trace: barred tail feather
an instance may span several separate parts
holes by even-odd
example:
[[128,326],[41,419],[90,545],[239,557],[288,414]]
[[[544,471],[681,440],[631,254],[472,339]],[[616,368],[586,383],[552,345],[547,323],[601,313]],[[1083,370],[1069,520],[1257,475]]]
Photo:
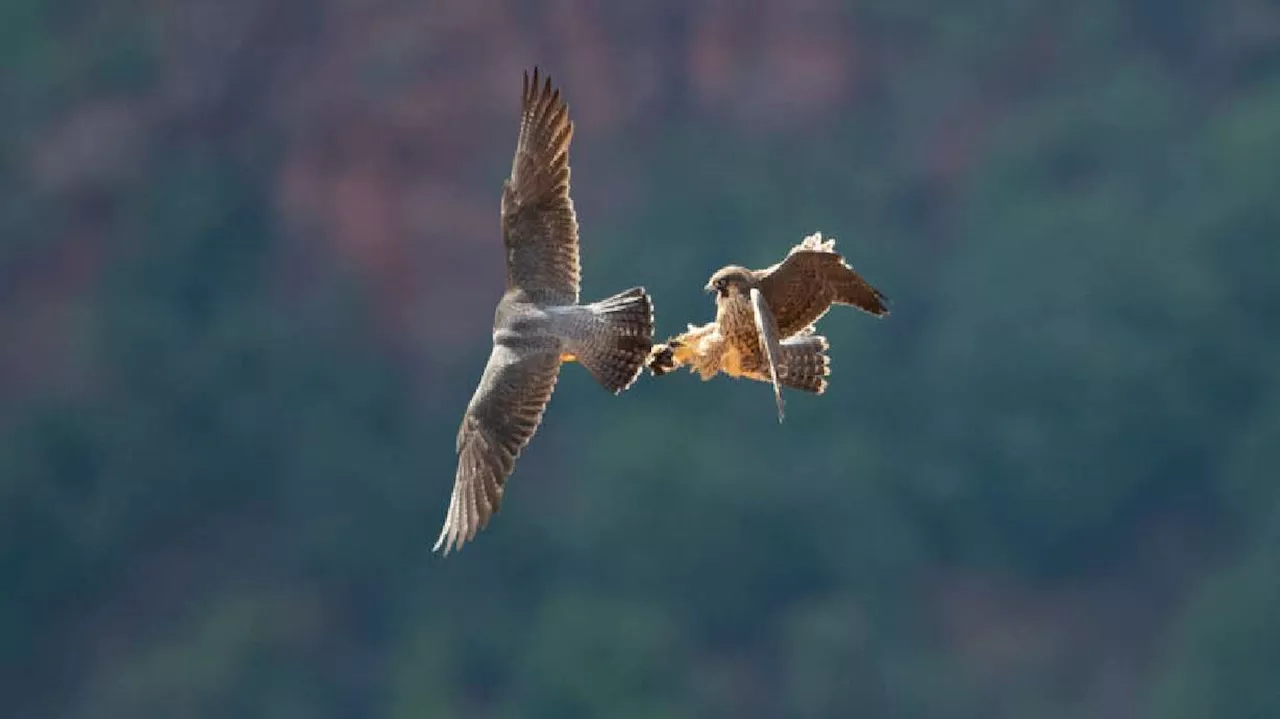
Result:
[[577,359],[604,388],[615,394],[621,393],[633,383],[644,366],[653,345],[654,319],[652,301],[643,287],[636,287],[587,306],[600,322],[592,337],[574,349]]
[[825,391],[830,370],[830,363],[826,352],[829,346],[825,337],[812,334],[803,334],[789,338],[781,343],[781,355],[778,379],[780,383],[787,387],[817,394],[821,394]]

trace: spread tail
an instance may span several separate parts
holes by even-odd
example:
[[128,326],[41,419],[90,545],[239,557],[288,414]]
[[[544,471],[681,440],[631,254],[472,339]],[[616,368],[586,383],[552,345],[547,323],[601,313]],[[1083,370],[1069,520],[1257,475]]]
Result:
[[572,348],[575,357],[603,387],[615,394],[621,393],[633,383],[644,366],[653,345],[654,323],[652,302],[643,287],[637,287],[586,306],[597,320],[596,327],[589,337]]
[[781,344],[781,353],[778,380],[783,386],[817,394],[821,394],[825,391],[830,370],[829,358],[825,353],[829,346],[825,337],[812,334],[801,334],[784,340]]

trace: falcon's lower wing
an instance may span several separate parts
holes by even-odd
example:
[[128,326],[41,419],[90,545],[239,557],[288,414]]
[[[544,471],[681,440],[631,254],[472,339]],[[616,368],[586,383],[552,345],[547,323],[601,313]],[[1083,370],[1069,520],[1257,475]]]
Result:
[[515,461],[537,430],[558,378],[560,359],[558,352],[522,351],[495,344],[479,384],[463,418],[457,438],[458,462],[453,490],[445,521],[433,551],[443,549],[445,554],[473,539],[499,509],[507,480],[514,468]]
[[777,321],[759,289],[753,288],[750,292],[755,324],[773,388],[778,411],[779,422],[783,422],[784,412],[784,403],[778,378],[778,368],[781,354]]

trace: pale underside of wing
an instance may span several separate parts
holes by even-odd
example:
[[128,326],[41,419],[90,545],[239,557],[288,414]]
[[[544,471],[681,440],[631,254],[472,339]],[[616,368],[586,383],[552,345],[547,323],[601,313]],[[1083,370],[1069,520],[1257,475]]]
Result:
[[554,89],[549,78],[541,82],[536,67],[531,81],[526,72],[523,85],[521,122],[510,178],[504,183],[501,207],[502,227],[507,257],[507,290],[524,290],[533,300],[554,304],[577,304],[579,295],[580,277],[578,224],[569,191],[570,181],[569,150],[574,128],[558,89]]
[[513,471],[515,462],[538,428],[557,381],[560,363],[559,354],[554,351],[525,351],[495,344],[477,389],[465,414],[457,438],[458,462],[452,494],[445,521],[433,551],[443,549],[445,555],[474,538],[500,507],[507,479]]
[[779,422],[783,422],[784,412],[784,403],[778,378],[778,366],[781,354],[778,326],[773,313],[767,303],[762,292],[756,288],[752,288],[750,294],[755,324],[759,337],[762,353],[767,366],[775,397],[778,413]]

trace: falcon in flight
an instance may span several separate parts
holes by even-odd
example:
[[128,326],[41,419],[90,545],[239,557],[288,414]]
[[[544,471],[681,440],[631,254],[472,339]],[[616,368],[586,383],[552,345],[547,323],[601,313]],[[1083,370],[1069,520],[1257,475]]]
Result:
[[458,462],[448,513],[433,551],[449,551],[470,541],[499,508],[507,479],[520,453],[536,432],[553,391],[562,362],[577,361],[606,389],[618,395],[632,384],[643,367],[653,343],[653,308],[644,287],[637,287],[588,305],[579,304],[580,278],[578,226],[569,190],[570,170],[568,156],[574,126],[568,116],[568,108],[548,78],[543,85],[535,67],[532,79],[524,75],[521,121],[510,178],[504,182],[501,200],[501,223],[506,257],[506,289],[495,311],[492,352],[466,411],[456,439]]
[[821,395],[825,390],[829,373],[828,342],[814,331],[814,323],[826,313],[832,304],[851,305],[879,317],[889,314],[884,295],[858,275],[834,249],[834,240],[823,241],[821,233],[814,233],[792,249],[783,261],[763,270],[752,270],[732,264],[715,272],[704,289],[716,293],[716,320],[700,327],[689,325],[688,331],[653,348],[647,363],[653,375],[662,375],[684,364],[699,373],[704,382],[721,371],[732,377],[742,377],[772,383],[780,422],[784,415],[781,385]]

